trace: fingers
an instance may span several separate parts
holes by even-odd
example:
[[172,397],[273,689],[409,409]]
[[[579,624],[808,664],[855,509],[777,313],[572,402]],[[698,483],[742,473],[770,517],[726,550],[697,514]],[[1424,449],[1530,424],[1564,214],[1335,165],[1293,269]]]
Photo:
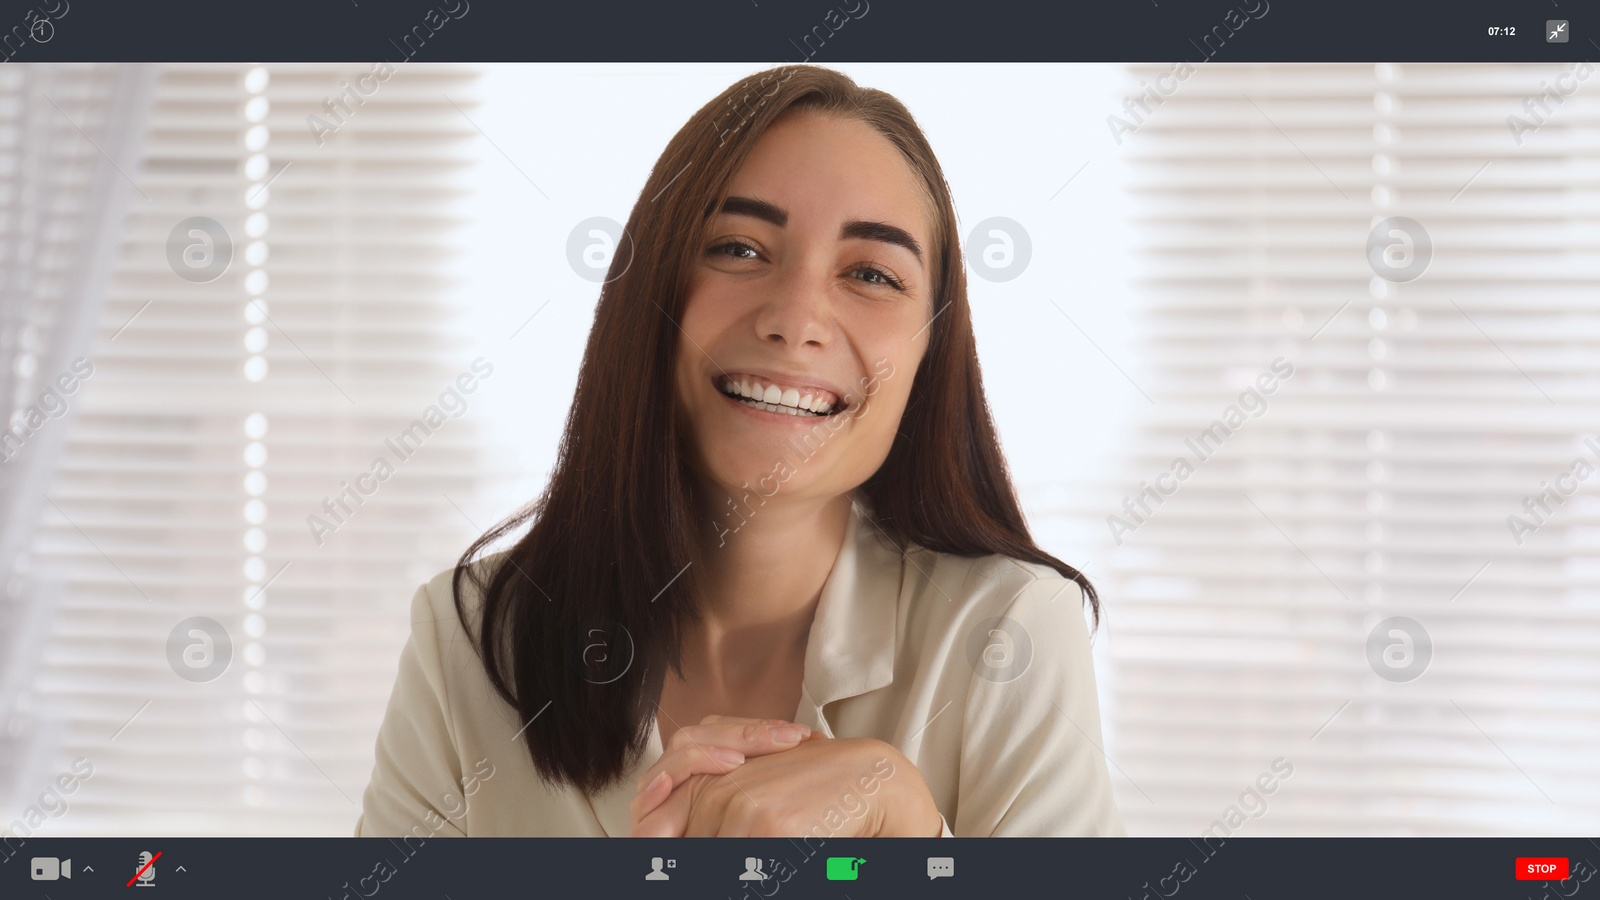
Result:
[[757,756],[793,748],[812,733],[810,728],[796,723],[778,720],[742,719],[723,717],[707,717],[707,722],[678,729],[663,751],[689,746],[718,746],[737,751],[747,756]]
[[704,717],[699,724],[705,725],[710,724],[724,723],[743,724],[760,723],[776,725],[785,724],[788,720],[727,716],[712,714]]
[[710,716],[701,724],[680,728],[664,748],[663,756],[642,774],[636,783],[636,791],[643,790],[660,772],[667,771],[676,785],[692,774],[721,774],[742,763],[747,757],[764,755],[796,747],[813,732],[805,726],[783,721]]
[[636,795],[630,808],[633,824],[630,834],[635,837],[683,837],[693,800],[692,790],[687,788],[672,791],[673,782],[662,774],[647,789]]
[[[680,785],[694,775],[715,775],[726,774],[745,762],[745,755],[735,750],[713,745],[698,745],[685,747],[668,751],[639,778],[634,804],[640,804],[640,798],[649,793],[648,788],[664,775],[669,785]],[[648,814],[667,795],[663,793],[652,803],[645,803],[637,811],[636,819]]]
[[636,783],[636,794],[630,804],[630,812],[636,834],[643,836],[681,836],[687,821],[688,805],[667,802],[686,792],[673,790],[695,775],[724,775],[743,764],[748,757],[765,755],[791,749],[807,741],[824,737],[806,726],[784,720],[764,719],[710,715],[701,720],[700,724],[679,728],[664,748],[662,756],[640,776]]
[[662,834],[645,834],[640,831],[641,820],[670,796],[673,783],[670,777],[664,772],[654,777],[645,788],[636,793],[630,805],[631,832],[633,836],[673,836]]

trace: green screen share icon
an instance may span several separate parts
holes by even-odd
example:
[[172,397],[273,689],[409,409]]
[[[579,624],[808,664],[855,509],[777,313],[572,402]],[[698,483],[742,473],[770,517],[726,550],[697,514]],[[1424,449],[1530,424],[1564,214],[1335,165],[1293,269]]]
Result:
[[866,861],[862,857],[828,857],[827,862],[827,879],[831,881],[852,881],[857,880],[859,872],[859,866]]

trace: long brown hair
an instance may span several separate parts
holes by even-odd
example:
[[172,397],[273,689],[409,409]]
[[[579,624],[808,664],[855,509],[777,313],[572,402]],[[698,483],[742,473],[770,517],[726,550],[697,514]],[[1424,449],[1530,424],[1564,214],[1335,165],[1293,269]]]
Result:
[[[673,397],[677,328],[708,223],[754,144],[779,116],[802,109],[861,120],[893,142],[922,181],[933,215],[933,304],[928,347],[916,372],[900,427],[884,464],[861,488],[876,521],[900,543],[968,557],[995,554],[1047,566],[1078,583],[1098,622],[1098,597],[1083,573],[1036,547],[1020,511],[982,390],[954,207],[941,168],[921,130],[901,102],[883,91],[862,88],[841,73],[815,66],[787,66],[761,72],[731,87],[697,111],[667,144],[633,208],[600,296],[554,471],[541,497],[472,543],[452,577],[457,609],[497,692],[518,711],[535,768],[546,781],[596,792],[624,776],[647,743],[665,672],[679,665],[682,640],[699,615],[697,566],[715,524],[699,520],[693,481],[686,467]],[[497,540],[531,522],[528,530],[492,567],[473,564]],[[464,579],[483,595],[477,623],[462,599]]]

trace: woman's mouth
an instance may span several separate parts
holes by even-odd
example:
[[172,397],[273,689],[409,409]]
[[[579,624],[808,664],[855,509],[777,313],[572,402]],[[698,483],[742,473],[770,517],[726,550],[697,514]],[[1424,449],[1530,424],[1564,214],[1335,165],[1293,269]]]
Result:
[[844,405],[835,394],[819,388],[794,386],[741,374],[720,376],[715,382],[718,389],[731,400],[753,409],[805,418],[820,418],[835,414],[843,409]]

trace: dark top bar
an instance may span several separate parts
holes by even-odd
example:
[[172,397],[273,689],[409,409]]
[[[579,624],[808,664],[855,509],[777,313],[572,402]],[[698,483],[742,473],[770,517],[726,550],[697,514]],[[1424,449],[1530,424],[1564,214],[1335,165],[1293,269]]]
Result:
[[[896,62],[1568,62],[1600,60],[1600,11],[1593,4],[1472,0],[1337,0],[1112,0],[1072,4],[1034,0],[749,0],[554,2],[539,0],[136,0],[0,0],[0,58],[14,62],[169,61],[289,62],[406,60],[436,62]],[[1573,20],[1550,42],[1547,21]]]

